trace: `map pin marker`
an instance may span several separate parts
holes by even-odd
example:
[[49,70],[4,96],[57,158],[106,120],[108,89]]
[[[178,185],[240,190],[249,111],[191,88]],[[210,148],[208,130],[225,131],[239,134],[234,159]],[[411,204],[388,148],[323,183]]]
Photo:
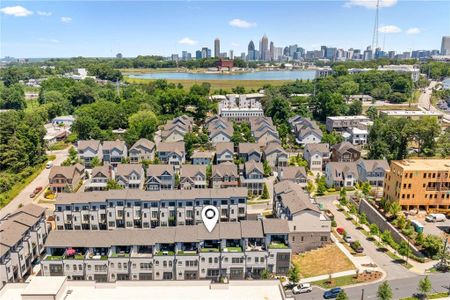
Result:
[[214,228],[217,223],[219,214],[218,209],[214,206],[208,205],[203,208],[202,213],[202,219],[205,226],[208,231],[211,232]]

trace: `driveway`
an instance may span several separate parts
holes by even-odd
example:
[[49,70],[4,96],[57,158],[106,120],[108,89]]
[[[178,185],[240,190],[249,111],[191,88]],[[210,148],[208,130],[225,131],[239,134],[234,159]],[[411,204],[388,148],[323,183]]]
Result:
[[[393,299],[397,299],[411,296],[417,292],[418,282],[425,276],[414,275],[413,277],[400,279],[388,280],[389,283],[393,291]],[[381,282],[345,288],[344,289],[350,299],[377,299],[377,290]],[[443,292],[450,291],[450,285],[449,274],[433,274],[428,276],[432,283],[433,292]],[[318,287],[313,287],[313,291],[311,293],[300,295],[296,295],[294,299],[323,299],[324,290]],[[364,292],[364,297],[361,296]]]
[[336,199],[336,195],[331,196],[317,197],[316,200],[319,203],[323,203],[324,207],[332,212],[339,227],[343,227],[349,235],[351,235],[354,239],[359,240],[364,249],[364,253],[370,257],[377,265],[387,273],[386,279],[390,280],[404,278],[414,277],[414,274],[402,266],[392,261],[390,257],[383,253],[379,252],[374,244],[366,239],[366,236],[356,229],[354,225],[349,221],[345,217],[341,212],[338,212],[336,206],[332,202]]
[[[17,209],[20,204],[25,205],[33,202],[34,200],[40,197],[36,197],[33,199],[29,196],[34,190],[37,186],[47,187],[48,183],[48,177],[51,169],[44,169],[37,177],[16,196],[7,206],[3,207],[0,211],[0,219],[13,212]],[[68,156],[68,149],[64,149],[66,150],[50,151],[47,152],[48,155],[55,155],[56,159],[53,161],[53,165],[60,165]]]

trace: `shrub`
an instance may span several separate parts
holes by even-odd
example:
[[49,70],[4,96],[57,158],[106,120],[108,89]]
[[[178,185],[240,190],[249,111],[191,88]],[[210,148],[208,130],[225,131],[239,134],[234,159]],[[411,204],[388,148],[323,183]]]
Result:
[[334,192],[337,190],[334,188],[328,188],[327,191],[330,192]]

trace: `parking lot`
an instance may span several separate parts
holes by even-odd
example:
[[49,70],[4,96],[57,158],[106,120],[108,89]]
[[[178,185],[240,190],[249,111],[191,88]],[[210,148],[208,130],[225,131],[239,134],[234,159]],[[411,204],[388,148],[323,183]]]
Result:
[[447,233],[450,233],[450,219],[447,219],[443,222],[438,222],[434,223],[425,221],[426,214],[422,213],[424,214],[419,214],[415,216],[409,216],[408,219],[413,220],[419,221],[424,227],[424,234],[430,234],[440,236],[447,230]]

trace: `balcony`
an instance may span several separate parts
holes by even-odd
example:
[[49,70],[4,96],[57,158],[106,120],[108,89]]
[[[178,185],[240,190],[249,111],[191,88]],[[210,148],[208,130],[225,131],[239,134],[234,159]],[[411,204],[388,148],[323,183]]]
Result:
[[269,249],[288,249],[289,247],[285,242],[279,241],[272,241],[269,245]]
[[239,246],[234,246],[230,247],[225,247],[223,248],[223,252],[234,253],[242,252],[242,248]]
[[220,251],[220,249],[218,248],[201,248],[200,251],[202,253],[219,253]]
[[62,255],[48,255],[46,256],[45,256],[44,260],[47,261],[62,261],[63,257]]

